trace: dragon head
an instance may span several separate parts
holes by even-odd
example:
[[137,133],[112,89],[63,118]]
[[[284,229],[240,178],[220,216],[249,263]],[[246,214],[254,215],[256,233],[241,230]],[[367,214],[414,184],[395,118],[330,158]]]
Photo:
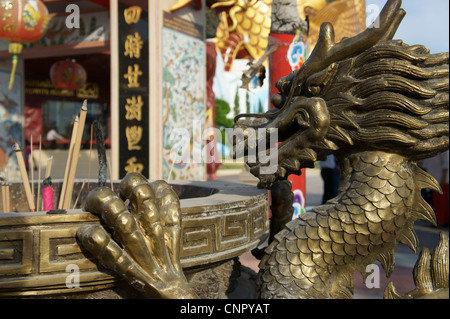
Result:
[[284,179],[291,174],[301,174],[300,169],[313,166],[315,161],[320,160],[333,153],[340,159],[356,151],[378,150],[397,153],[414,160],[431,157],[448,149],[449,141],[449,65],[449,53],[431,54],[423,45],[410,46],[392,38],[405,14],[400,0],[389,0],[374,23],[363,32],[352,38],[344,38],[337,44],[334,40],[334,30],[331,24],[325,22],[321,27],[319,38],[314,50],[301,68],[278,80],[275,87],[281,92],[273,95],[271,101],[276,108],[264,114],[242,114],[235,117],[235,127],[244,130],[244,138],[234,141],[235,148],[249,152],[255,143],[248,143],[252,132],[264,132],[268,136],[273,129],[277,130],[279,144],[275,147],[266,146],[266,153],[277,152],[278,166],[275,174],[263,174],[261,168],[266,165],[257,160],[249,164],[251,173],[260,179],[259,186],[269,188],[275,181]]

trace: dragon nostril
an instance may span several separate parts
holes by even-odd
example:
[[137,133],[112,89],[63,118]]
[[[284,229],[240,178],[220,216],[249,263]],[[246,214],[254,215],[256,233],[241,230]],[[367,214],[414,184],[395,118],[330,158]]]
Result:
[[310,127],[310,117],[307,111],[303,109],[299,110],[296,116],[296,120],[298,124],[302,127]]

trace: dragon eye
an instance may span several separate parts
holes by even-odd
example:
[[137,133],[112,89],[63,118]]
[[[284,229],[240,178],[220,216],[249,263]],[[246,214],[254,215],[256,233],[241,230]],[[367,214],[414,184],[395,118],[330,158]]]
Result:
[[314,96],[317,96],[322,93],[322,90],[327,86],[337,70],[337,65],[336,63],[332,63],[329,67],[309,77],[306,83],[307,90]]
[[308,88],[308,90],[311,94],[316,96],[320,94],[321,90],[321,87],[317,85],[310,85]]

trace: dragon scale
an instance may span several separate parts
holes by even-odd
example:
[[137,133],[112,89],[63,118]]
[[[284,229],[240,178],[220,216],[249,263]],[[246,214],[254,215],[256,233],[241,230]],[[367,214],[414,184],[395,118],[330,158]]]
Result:
[[[404,243],[416,252],[418,243],[412,224],[418,219],[424,219],[434,223],[434,214],[429,206],[420,195],[421,187],[439,187],[432,177],[422,170],[413,162],[401,156],[394,154],[367,151],[351,155],[340,163],[343,176],[338,196],[287,224],[285,229],[276,235],[260,265],[259,284],[260,298],[350,298],[353,294],[353,272],[358,269],[364,276],[366,266],[378,259],[389,277],[394,268],[394,249],[398,242]],[[334,282],[329,290],[330,282]]]

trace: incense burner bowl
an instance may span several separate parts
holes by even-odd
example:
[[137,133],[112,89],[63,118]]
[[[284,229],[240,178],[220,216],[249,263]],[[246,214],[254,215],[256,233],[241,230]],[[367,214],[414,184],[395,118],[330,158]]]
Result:
[[[57,298],[125,298],[136,297],[134,290],[108,270],[99,265],[95,259],[79,245],[76,236],[77,230],[84,225],[101,223],[98,217],[83,210],[84,200],[90,190],[96,187],[96,183],[90,183],[89,188],[79,180],[75,182],[72,203],[77,203],[74,209],[62,210],[29,212],[22,183],[11,184],[11,213],[0,213],[0,297]],[[188,280],[201,298],[227,298],[232,292],[240,272],[240,264],[237,257],[261,244],[266,240],[269,230],[269,216],[267,200],[267,192],[248,185],[217,182],[173,182],[171,185],[179,197],[182,211],[181,264]],[[57,180],[51,185],[54,190],[54,205],[56,209],[62,182]],[[118,182],[112,185],[114,190],[118,186]]]

